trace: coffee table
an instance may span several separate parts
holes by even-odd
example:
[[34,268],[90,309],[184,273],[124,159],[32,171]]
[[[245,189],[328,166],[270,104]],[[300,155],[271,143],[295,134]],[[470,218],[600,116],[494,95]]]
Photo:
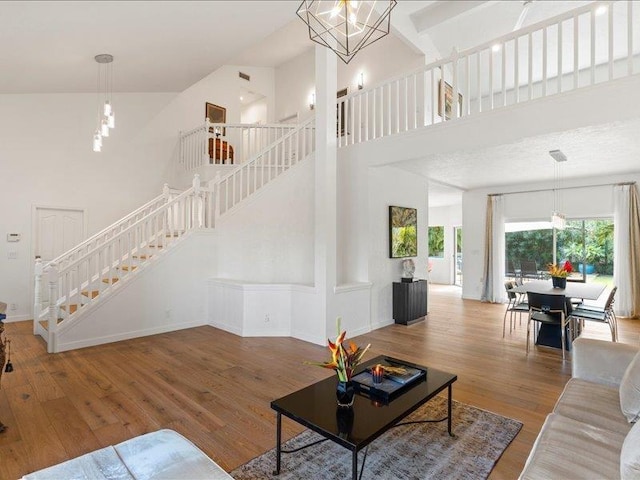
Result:
[[[276,469],[273,475],[279,475],[281,468],[281,453],[292,453],[327,440],[331,440],[352,452],[352,480],[358,480],[358,452],[365,449],[362,467],[366,459],[366,447],[377,438],[391,428],[401,425],[400,421],[446,388],[448,392],[448,413],[446,418],[423,420],[419,422],[440,422],[447,421],[448,433],[453,436],[452,429],[452,385],[457,379],[457,375],[395,359],[390,360],[426,370],[427,376],[410,385],[387,404],[357,393],[352,409],[338,409],[336,399],[337,377],[333,376],[271,402],[271,408],[276,411]],[[282,414],[321,435],[324,439],[294,450],[283,450],[281,444],[281,430]],[[368,366],[380,363],[390,357],[378,356],[362,364],[357,371],[362,371]]]

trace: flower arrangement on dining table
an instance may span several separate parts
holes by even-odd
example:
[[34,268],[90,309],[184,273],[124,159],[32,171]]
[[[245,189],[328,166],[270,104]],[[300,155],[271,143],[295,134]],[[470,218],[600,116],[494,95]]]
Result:
[[370,343],[364,348],[359,347],[354,342],[349,341],[347,346],[345,346],[346,340],[346,330],[341,332],[341,317],[337,317],[337,336],[335,342],[328,340],[328,347],[331,353],[331,360],[324,362],[304,362],[308,364],[330,369],[335,371],[340,382],[349,382],[354,374],[356,368],[362,360],[364,355],[370,347]]
[[573,267],[571,263],[567,260],[560,267],[556,264],[548,264],[548,271],[551,277],[562,278],[566,278],[569,274],[573,272]]

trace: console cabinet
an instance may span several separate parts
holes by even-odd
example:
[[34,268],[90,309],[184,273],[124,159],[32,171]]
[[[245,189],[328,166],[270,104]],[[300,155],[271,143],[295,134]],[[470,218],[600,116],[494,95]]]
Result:
[[401,324],[408,325],[423,320],[427,313],[427,292],[428,282],[424,279],[411,282],[393,282],[393,317],[396,324]]

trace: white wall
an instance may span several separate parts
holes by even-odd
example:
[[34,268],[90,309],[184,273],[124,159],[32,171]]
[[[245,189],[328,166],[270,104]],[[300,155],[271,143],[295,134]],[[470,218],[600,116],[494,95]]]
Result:
[[[464,239],[463,244],[463,273],[464,277],[463,298],[477,299],[481,298],[485,241],[486,196],[490,193],[505,193],[549,188],[549,184],[523,184],[469,191],[464,193],[462,206]],[[595,177],[576,180],[563,180],[565,187],[584,186],[584,188],[569,189],[562,192],[562,209],[568,218],[613,217],[613,186],[592,187],[596,185],[633,181],[640,182],[640,172],[632,174],[607,177]],[[515,194],[504,195],[505,215],[506,221],[549,220],[553,201],[551,192],[541,192],[537,193]]]
[[246,124],[264,124],[268,123],[268,103],[266,98],[257,100],[243,107],[241,114],[241,123]]
[[[348,65],[338,60],[338,76],[337,80],[338,90],[348,87],[350,93],[357,91],[358,79],[360,72],[364,72],[364,84],[366,88],[395,76],[418,69],[424,65],[424,56],[417,53],[392,34],[360,51]],[[309,95],[315,91],[315,77],[314,48],[310,49],[289,61],[278,66],[275,71],[276,97],[275,118],[279,119],[297,113],[300,121],[313,113],[309,108]]]
[[432,264],[432,270],[429,275],[429,278],[432,283],[445,284],[453,284],[455,280],[454,275],[454,250],[455,246],[454,227],[462,225],[462,204],[439,207],[433,207],[429,208],[429,226],[444,226],[444,255],[442,258],[430,257],[429,260]]

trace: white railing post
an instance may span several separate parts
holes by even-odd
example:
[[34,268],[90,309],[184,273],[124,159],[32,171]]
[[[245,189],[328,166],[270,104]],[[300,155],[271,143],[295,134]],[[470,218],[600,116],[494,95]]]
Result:
[[217,221],[220,215],[221,199],[220,172],[217,172],[215,177],[214,184],[214,193],[213,191],[215,205],[214,206],[214,225],[217,225]]
[[194,200],[192,208],[192,223],[194,227],[201,228],[204,226],[204,221],[203,212],[204,212],[201,186],[201,182],[199,174],[195,174],[193,179],[192,184],[194,191],[193,196]]
[[[202,136],[202,149],[201,153],[202,163],[206,165],[210,162],[208,149],[209,143],[209,133],[211,126],[208,116],[205,120],[204,129]],[[215,144],[213,149],[215,150]],[[214,153],[215,156],[215,151]]]
[[58,270],[56,264],[50,264],[48,271],[49,297],[48,333],[48,338],[47,345],[48,353],[52,353],[56,351],[57,348],[56,343],[56,337],[59,311],[58,302]]
[[38,255],[35,260],[34,273],[34,278],[35,282],[34,287],[34,296],[33,319],[33,326],[34,334],[36,334],[36,325],[39,320],[40,315],[42,310],[42,286],[43,264],[41,259]]

